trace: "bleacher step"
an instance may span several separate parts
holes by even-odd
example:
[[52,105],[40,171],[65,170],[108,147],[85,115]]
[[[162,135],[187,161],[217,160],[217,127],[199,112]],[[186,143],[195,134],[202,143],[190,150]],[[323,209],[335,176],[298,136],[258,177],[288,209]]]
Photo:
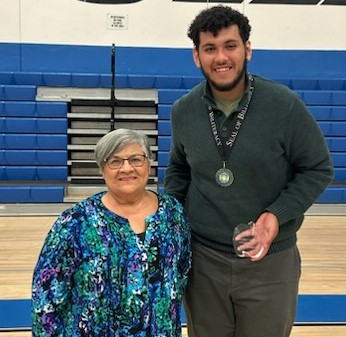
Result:
[[[98,112],[96,112],[82,113],[78,112],[67,113],[67,117],[71,119],[82,119],[86,120],[103,119],[109,120],[110,116],[110,113]],[[147,114],[120,114],[116,112],[115,113],[115,120],[123,119],[128,120],[156,120],[158,119],[157,115]]]
[[[92,120],[83,119],[79,118],[80,119],[70,119],[70,127],[73,129],[84,129],[86,134],[88,134],[88,130],[97,129],[106,130],[110,130],[110,120],[95,119],[97,120],[90,119]],[[120,120],[115,119],[116,128],[124,128],[140,130],[157,130],[157,125],[156,120],[148,120],[150,121],[144,120]]]
[[[88,100],[93,99],[106,100],[111,97],[111,89],[105,88],[87,88],[65,87],[57,87],[39,86],[37,88],[36,101],[62,101],[69,102],[73,99],[83,99]],[[115,89],[115,96],[117,99],[138,101],[139,100],[144,100],[158,102],[158,96],[157,89]]]

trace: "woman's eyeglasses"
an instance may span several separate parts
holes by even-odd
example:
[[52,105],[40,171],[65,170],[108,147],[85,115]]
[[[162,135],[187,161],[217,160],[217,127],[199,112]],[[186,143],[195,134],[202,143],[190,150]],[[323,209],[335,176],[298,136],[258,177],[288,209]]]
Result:
[[143,154],[144,155],[133,155],[127,158],[122,158],[114,156],[109,158],[107,158],[104,160],[107,164],[109,168],[113,169],[117,169],[121,168],[124,164],[125,161],[129,161],[127,162],[133,167],[140,167],[144,165],[146,158],[147,160],[147,155]]

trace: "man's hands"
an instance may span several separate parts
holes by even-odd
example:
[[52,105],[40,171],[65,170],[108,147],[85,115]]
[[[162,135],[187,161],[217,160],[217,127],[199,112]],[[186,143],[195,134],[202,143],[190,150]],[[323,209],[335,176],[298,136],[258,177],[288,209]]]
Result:
[[265,212],[260,215],[255,224],[251,229],[240,234],[236,238],[237,241],[244,237],[249,236],[253,237],[250,241],[238,247],[238,250],[242,251],[252,249],[249,251],[245,252],[245,257],[251,258],[251,261],[258,261],[262,259],[267,253],[269,249],[271,244],[278,234],[279,232],[279,222],[276,216],[272,213],[268,212]]

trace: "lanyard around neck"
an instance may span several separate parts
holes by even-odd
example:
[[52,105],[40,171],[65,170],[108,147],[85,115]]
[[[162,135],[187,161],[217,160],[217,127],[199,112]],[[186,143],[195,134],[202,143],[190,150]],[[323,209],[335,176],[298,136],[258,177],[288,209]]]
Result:
[[254,82],[253,78],[251,74],[248,75],[250,86],[246,102],[242,109],[238,112],[231,124],[227,136],[223,141],[220,136],[213,109],[210,105],[208,106],[209,114],[209,119],[213,136],[219,153],[224,163],[226,162],[230,155],[234,145],[237,137],[243,124],[245,117],[249,107],[254,89]]

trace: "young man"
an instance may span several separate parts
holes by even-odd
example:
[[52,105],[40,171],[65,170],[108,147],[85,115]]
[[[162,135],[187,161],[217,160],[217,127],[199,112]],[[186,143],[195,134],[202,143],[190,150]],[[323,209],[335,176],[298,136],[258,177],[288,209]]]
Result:
[[[217,6],[202,11],[191,24],[188,33],[194,44],[193,59],[207,79],[172,105],[172,146],[165,181],[166,192],[184,202],[193,232],[192,248],[193,261],[185,300],[190,337],[288,337],[295,318],[301,264],[296,242],[296,233],[302,224],[305,212],[327,187],[333,177],[333,167],[324,138],[318,126],[298,95],[284,86],[248,73],[247,66],[252,54],[249,38],[251,28],[247,18],[237,11],[225,6]],[[244,252],[245,258],[237,257],[232,241],[233,229],[240,223],[246,223],[253,220],[254,226],[242,236],[251,236],[250,242],[240,245],[240,250]]]

